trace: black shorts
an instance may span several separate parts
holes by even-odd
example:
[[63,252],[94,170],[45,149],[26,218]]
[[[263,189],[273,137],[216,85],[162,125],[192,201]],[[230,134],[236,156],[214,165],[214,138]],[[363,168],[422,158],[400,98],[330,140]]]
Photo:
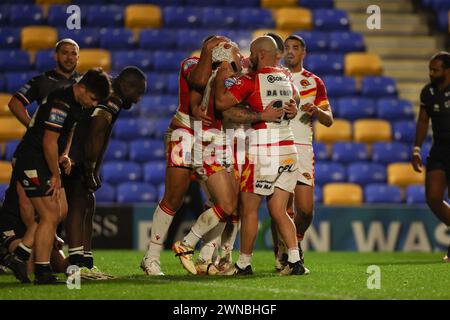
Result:
[[[18,156],[13,170],[13,174],[16,180],[20,182],[28,198],[39,197],[51,196],[53,194],[46,194],[50,187],[50,179],[52,175],[46,162],[45,158],[25,156]],[[61,185],[63,184],[61,179]]]
[[[5,235],[10,236],[14,235],[18,238],[22,238],[26,231],[26,227],[21,219],[20,214],[20,209],[19,205],[18,196],[14,186],[15,186],[15,181],[12,180],[10,187],[7,189],[0,213],[0,233],[5,233]],[[11,189],[11,185],[13,186]]]
[[433,145],[430,151],[430,153],[427,159],[427,163],[426,167],[427,171],[440,170],[444,171],[446,175],[447,181],[450,181],[450,146],[439,146]]

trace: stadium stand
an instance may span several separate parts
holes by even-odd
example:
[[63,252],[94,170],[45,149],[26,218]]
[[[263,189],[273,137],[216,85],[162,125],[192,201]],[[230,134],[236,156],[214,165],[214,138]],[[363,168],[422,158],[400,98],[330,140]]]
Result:
[[10,162],[6,161],[0,161],[0,183],[9,183],[10,178],[11,178],[12,171],[12,167]]
[[363,193],[362,189],[359,185],[351,183],[329,183],[323,187],[323,203],[326,205],[361,205],[363,202]]

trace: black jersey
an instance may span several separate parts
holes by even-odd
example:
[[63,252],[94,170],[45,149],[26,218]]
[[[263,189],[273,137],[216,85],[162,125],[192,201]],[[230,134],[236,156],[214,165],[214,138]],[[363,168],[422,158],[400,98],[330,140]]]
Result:
[[77,81],[80,76],[77,72],[74,72],[70,78],[67,78],[63,75],[59,73],[55,70],[51,70],[43,73],[39,75],[34,77],[30,80],[15,93],[14,96],[21,101],[24,106],[28,105],[35,101],[40,105],[44,99],[50,93],[56,89],[65,87],[69,86],[73,84]]
[[431,119],[433,134],[433,143],[436,145],[443,145],[450,146],[450,86],[449,86],[443,90],[440,90],[431,84],[428,84],[422,89],[420,99],[420,107],[425,109],[428,115]]
[[83,108],[75,99],[73,90],[73,86],[57,89],[49,94],[48,96],[38,108],[31,120],[27,130],[16,150],[16,155],[24,155],[43,156],[43,138],[45,130],[49,130],[60,133],[58,144],[59,154],[61,155],[64,150],[67,140],[68,135],[77,122],[81,120]]

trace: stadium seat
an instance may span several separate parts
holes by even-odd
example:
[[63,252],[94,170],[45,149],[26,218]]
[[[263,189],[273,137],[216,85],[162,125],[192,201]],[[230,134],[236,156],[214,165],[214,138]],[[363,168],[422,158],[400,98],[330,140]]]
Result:
[[334,52],[340,52],[344,53],[353,52],[364,51],[365,49],[364,38],[362,34],[354,32],[339,31],[337,32],[332,32],[328,35],[330,40],[329,45],[330,50]]
[[330,9],[334,7],[334,0],[299,0],[298,2],[301,7],[305,7],[311,9],[319,9],[330,8]]
[[425,180],[425,174],[423,170],[422,173],[415,172],[410,162],[406,163],[392,163],[387,166],[387,171],[388,183],[393,185],[397,185],[401,187],[406,187],[412,184],[423,184]]
[[162,183],[157,186],[158,202],[161,201],[164,195],[165,189],[165,183]]
[[328,183],[335,182],[343,182],[347,181],[347,171],[344,165],[339,163],[327,162],[317,162],[315,165],[315,169],[314,173],[315,179],[315,183],[322,186]]
[[323,191],[321,186],[315,185],[314,188],[314,202],[317,203],[322,203],[323,201]]
[[128,145],[126,142],[119,140],[115,139],[111,139],[105,152],[104,159],[104,161],[122,160],[126,160],[127,159],[128,151]]
[[142,29],[140,32],[139,43],[140,49],[155,50],[167,50],[172,49],[176,46],[177,42],[177,33],[172,30],[166,29]]
[[[21,37],[21,33],[20,28],[8,27],[0,27],[0,48],[5,49],[18,49],[20,45]],[[2,13],[0,8],[0,25],[1,23],[1,17]]]
[[0,117],[0,142],[3,142],[14,139],[21,139],[26,130],[26,128],[14,117]]
[[127,66],[134,65],[144,70],[148,70],[151,69],[152,56],[150,52],[142,50],[120,50],[112,52],[112,58],[113,66],[114,70],[120,70]]
[[223,5],[223,0],[184,0],[184,1],[182,4],[189,6],[207,7],[208,6],[215,7],[219,7]]
[[6,161],[0,161],[0,183],[9,183],[11,177],[12,171],[12,167],[10,162]]
[[100,31],[100,45],[102,48],[114,50],[132,49],[135,45],[134,35],[132,31],[128,29],[120,28],[102,28]]
[[161,140],[140,139],[132,141],[129,145],[129,156],[130,160],[136,162],[141,163],[150,161],[155,160],[159,160],[164,159],[165,154],[164,153],[164,142]]
[[0,50],[0,72],[15,71],[28,71],[30,68],[30,58],[28,52],[20,50]]
[[3,74],[1,72],[0,74],[0,92],[8,91],[7,90],[7,85],[6,80]]
[[366,186],[364,191],[365,195],[365,202],[372,204],[397,204],[402,203],[402,194],[401,189],[397,186],[375,183],[377,184],[370,184]]
[[314,156],[315,160],[321,161],[325,161],[330,159],[330,157],[327,146],[325,143],[318,142],[314,141],[313,144]]
[[[364,118],[370,118],[374,117],[376,112],[375,101],[369,98],[339,98],[338,101],[338,106],[336,114],[341,118],[347,119],[351,121]],[[336,87],[335,90],[339,90]],[[334,114],[335,109],[333,109]]]
[[147,119],[117,119],[114,129],[114,134],[115,138],[128,141],[137,139],[142,138],[147,138],[154,132],[153,123]]
[[238,25],[239,15],[239,8],[231,8],[211,7],[207,7],[202,10],[201,15],[201,24],[203,28],[234,28]]
[[[224,6],[233,7],[241,7],[242,5],[242,1],[240,0],[224,0]],[[246,1],[245,2],[245,6],[248,7],[259,7],[260,5],[260,0],[248,0]]]
[[163,137],[167,130],[172,119],[169,117],[165,118],[160,118],[155,120],[154,127],[154,134],[155,138],[163,138]]
[[380,77],[376,76],[368,76],[361,79],[361,92],[364,96],[377,98],[380,97],[395,97],[397,94],[396,83],[394,79],[389,77],[381,76]]
[[146,117],[151,116],[169,116],[174,115],[178,107],[178,97],[174,95],[146,95],[142,97],[142,98],[139,104],[139,110],[141,115]]
[[95,192],[96,202],[99,203],[110,203],[115,202],[116,196],[116,191],[114,187],[108,183],[102,182],[102,184],[100,188]]
[[395,141],[403,142],[412,145],[415,139],[416,123],[414,120],[402,120],[393,123],[392,126],[394,138]]
[[41,5],[49,5],[64,4],[68,4],[72,1],[70,0],[35,0],[35,3]]
[[167,89],[167,85],[166,78],[165,74],[157,72],[147,72],[146,75],[148,84],[148,93],[151,94],[162,94],[166,93]]
[[437,24],[438,28],[442,31],[448,32],[449,28],[449,14],[450,10],[446,10],[448,11],[443,11],[438,13],[437,16]]
[[181,62],[189,55],[184,51],[155,51],[153,55],[153,62],[154,70],[158,72],[179,72]]
[[179,87],[179,74],[177,73],[169,73],[166,78],[167,86],[167,93],[171,95],[178,95]]
[[10,6],[9,11],[9,25],[16,27],[30,25],[40,25],[44,23],[44,16],[43,11],[41,7],[37,5],[25,5],[15,4]]
[[9,24],[9,15],[10,15],[9,11],[9,7],[5,5],[0,5],[0,26],[8,26]]
[[412,104],[409,100],[404,99],[386,98],[382,98],[377,101],[377,116],[378,118],[390,121],[405,120],[413,120],[415,116]]
[[91,5],[87,7],[86,20],[87,27],[123,27],[124,21],[124,7],[120,5]]
[[157,201],[157,191],[155,187],[149,184],[140,182],[125,182],[127,183],[122,183],[117,186],[117,203],[140,203],[144,202],[149,203]]
[[155,185],[159,185],[165,181],[166,161],[150,161],[152,162],[148,162],[143,166],[144,176],[144,181]]
[[244,51],[251,47],[250,46],[252,39],[253,39],[251,31],[241,30],[220,29],[216,33],[225,36],[231,39],[236,43],[237,43],[240,49],[242,54],[246,54]]
[[5,193],[9,186],[9,183],[1,183],[0,186],[0,202],[3,202],[4,200]]
[[34,50],[53,49],[57,40],[57,31],[55,28],[47,26],[30,26],[22,28],[21,34],[21,48],[24,50]]
[[409,185],[406,189],[406,203],[409,204],[425,204],[426,202],[425,186],[423,185]]
[[240,9],[239,16],[239,28],[249,29],[275,28],[275,23],[271,11],[267,9],[259,8],[244,8]]
[[[423,165],[426,165],[428,156],[432,146],[432,142],[430,141],[425,141],[422,145],[420,153],[421,155]],[[408,153],[411,154],[411,153],[412,152]]]
[[[67,9],[70,5],[51,5],[48,9],[47,17],[47,21],[50,26],[57,27],[61,27],[66,28],[68,17],[69,19],[70,15],[68,12],[67,14]],[[84,12],[82,9],[81,14],[81,23],[83,26],[84,19],[85,21],[86,15],[82,13]]]
[[329,31],[348,30],[349,28],[349,20],[347,14],[344,10],[336,9],[318,9],[313,11],[314,29],[319,30]]
[[394,162],[403,162],[410,161],[410,157],[412,152],[410,147],[408,145],[398,142],[377,142],[372,145],[372,161],[384,164],[388,164]]
[[[182,29],[177,32],[176,38],[177,37],[176,43],[177,47],[181,50],[194,50],[202,48],[202,43],[205,38],[211,34],[210,30],[198,29]],[[186,55],[183,59],[188,57]],[[178,65],[179,68],[179,62]]]
[[341,119],[334,119],[333,125],[331,127],[327,127],[316,123],[314,126],[314,136],[316,141],[326,143],[332,143],[340,141],[351,141],[351,125],[349,121]]
[[326,74],[329,75],[342,75],[344,66],[344,58],[342,54],[338,54],[330,53],[326,54],[325,53],[321,54],[310,54],[306,56],[305,61],[305,67],[310,71],[320,75]]
[[312,29],[313,24],[312,21],[312,14],[309,9],[301,8],[297,8],[283,7],[274,11],[274,16],[275,24],[277,29],[291,30],[300,29],[308,30]]
[[54,68],[56,64],[55,57],[54,59],[55,51],[53,50],[40,50],[42,51],[37,51],[35,57],[35,63],[36,69],[40,72],[44,72]]
[[32,71],[28,72],[16,72],[4,73],[5,77],[7,89],[7,92],[13,94],[18,90],[25,84],[33,77],[37,75],[37,71]]
[[386,183],[386,167],[380,164],[367,162],[355,162],[350,164],[347,168],[348,176],[348,181],[354,183],[364,186],[365,185],[373,183]]
[[181,7],[170,6],[162,8],[162,18],[165,28],[196,28],[201,27],[201,23],[200,19],[201,15],[201,9],[196,7]]
[[70,30],[66,28],[62,28],[58,30],[58,35],[60,39],[66,38],[70,38],[77,42],[80,47],[84,49],[93,48],[97,48],[100,44],[99,45],[100,39],[100,28],[88,28],[76,29]]
[[92,68],[97,67],[101,67],[104,71],[108,72],[111,68],[111,59],[109,51],[102,49],[80,49],[80,56],[77,68],[77,72],[83,73]]
[[294,34],[301,36],[306,42],[307,51],[311,53],[328,53],[329,37],[329,33],[320,31],[307,31],[299,30],[294,32]]
[[125,27],[130,28],[157,28],[162,26],[162,14],[161,9],[157,6],[149,4],[133,4],[126,7],[125,12]]
[[361,119],[355,121],[353,127],[354,141],[359,142],[371,143],[384,141],[386,142],[391,141],[391,127],[390,123],[384,120],[374,119]]
[[323,201],[324,205],[359,205],[363,203],[363,192],[360,186],[356,184],[350,183],[328,183],[323,188]]
[[345,76],[324,76],[323,79],[324,84],[325,84],[328,96],[333,97],[351,96],[356,94],[356,83],[354,78]]
[[381,75],[382,71],[381,59],[377,54],[369,53],[347,53],[344,58],[345,62],[345,74],[349,76],[360,76]]
[[128,161],[112,161],[104,163],[101,170],[102,178],[106,182],[115,185],[123,182],[134,181],[139,181],[142,175],[141,171],[141,167],[136,163]]
[[333,161],[345,164],[352,162],[368,160],[369,155],[368,154],[367,145],[363,143],[345,142],[338,142],[333,144],[332,149],[332,155],[331,159]]
[[261,4],[260,2],[261,7],[270,9],[277,8],[297,7],[298,5],[298,0],[261,0]]
[[8,104],[10,100],[12,97],[12,95],[5,93],[0,93],[0,117],[7,116],[12,116],[12,114],[10,110],[9,109]]
[[10,161],[12,160],[14,154],[17,147],[20,142],[20,140],[8,140],[10,141],[6,142],[5,149],[5,160]]

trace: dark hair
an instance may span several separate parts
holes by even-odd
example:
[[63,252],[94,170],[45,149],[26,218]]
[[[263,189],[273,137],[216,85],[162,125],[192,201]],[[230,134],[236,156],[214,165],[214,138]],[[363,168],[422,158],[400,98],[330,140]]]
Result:
[[108,74],[101,69],[103,68],[92,68],[87,71],[78,83],[83,85],[91,92],[95,95],[98,101],[104,100],[110,95],[111,91],[111,80]]
[[58,52],[64,44],[67,44],[75,46],[77,51],[79,52],[79,45],[72,39],[68,38],[64,38],[56,43],[55,48],[55,52]]
[[133,88],[140,91],[144,93],[146,85],[147,80],[146,76],[143,71],[136,67],[132,66],[128,66],[122,69],[117,78],[117,82],[121,84],[123,88],[127,88],[128,91]]
[[431,60],[429,61],[438,60],[442,61],[443,67],[445,69],[446,69],[450,68],[450,53],[445,51],[441,51],[432,56]]
[[284,43],[282,37],[278,34],[273,32],[269,32],[263,35],[268,36],[272,38],[276,43],[278,51],[279,49],[283,54],[284,52]]
[[288,36],[285,41],[286,42],[288,40],[295,40],[300,42],[303,48],[306,48],[306,43],[304,39],[300,36],[295,34],[291,34],[293,35]]

